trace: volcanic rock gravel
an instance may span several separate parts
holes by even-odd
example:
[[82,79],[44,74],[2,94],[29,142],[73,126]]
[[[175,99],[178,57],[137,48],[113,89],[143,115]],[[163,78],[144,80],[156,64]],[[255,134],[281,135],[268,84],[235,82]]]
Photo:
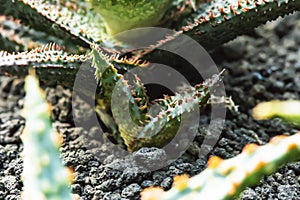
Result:
[[[224,129],[215,147],[205,147],[211,151],[208,156],[198,158],[199,149],[205,135],[206,125],[199,129],[199,133],[186,153],[175,161],[167,166],[152,172],[138,165],[133,165],[138,162],[157,163],[162,162],[165,157],[165,152],[156,148],[145,148],[123,159],[117,157],[112,153],[115,146],[104,138],[100,127],[96,124],[91,126],[88,130],[74,125],[72,114],[71,92],[59,86],[53,88],[45,87],[47,99],[53,106],[53,116],[54,126],[63,134],[64,142],[61,148],[63,163],[74,169],[75,179],[71,187],[74,194],[74,198],[86,200],[111,200],[139,199],[142,189],[151,186],[160,186],[167,191],[172,185],[172,179],[175,175],[186,173],[192,176],[204,170],[206,166],[207,157],[213,155],[218,155],[225,159],[239,154],[244,146],[249,143],[265,144],[273,136],[287,132],[293,134],[298,130],[289,126],[278,119],[274,119],[267,121],[255,121],[251,115],[251,109],[259,102],[275,99],[299,99],[300,91],[300,13],[295,14],[260,27],[245,36],[240,37],[218,49],[211,55],[219,67],[227,69],[224,75],[224,82],[228,96],[232,96],[233,100],[239,107],[239,112],[228,110]],[[21,154],[23,147],[19,137],[24,127],[25,121],[20,115],[24,100],[23,80],[9,78],[0,76],[0,199],[10,200],[19,199],[22,188],[21,176],[22,170],[22,161]],[[275,174],[265,177],[257,187],[248,188],[241,194],[240,199],[246,200],[267,199],[300,199],[300,162],[282,166]],[[83,109],[75,111],[88,119],[94,111],[79,98],[76,106]],[[204,117],[200,119],[204,122],[209,120]],[[119,170],[109,166],[117,166]]]

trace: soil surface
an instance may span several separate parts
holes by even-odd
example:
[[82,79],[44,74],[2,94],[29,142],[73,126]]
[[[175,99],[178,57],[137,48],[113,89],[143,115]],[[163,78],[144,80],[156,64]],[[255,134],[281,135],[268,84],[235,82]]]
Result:
[[[75,179],[71,187],[75,197],[85,200],[108,199],[119,200],[132,199],[140,199],[139,194],[143,188],[155,185],[160,186],[166,190],[171,188],[173,177],[178,174],[186,173],[192,176],[202,171],[206,166],[207,158],[212,155],[217,155],[225,159],[239,154],[244,146],[249,143],[265,144],[271,137],[284,133],[293,134],[298,130],[277,119],[266,121],[257,121],[252,118],[251,113],[253,107],[260,102],[275,99],[300,99],[300,14],[296,13],[260,27],[246,36],[242,36],[216,50],[212,56],[220,69],[227,69],[224,75],[224,82],[228,96],[232,96],[233,100],[239,107],[239,112],[228,109],[224,128],[217,144],[213,147],[208,156],[199,159],[198,154],[207,126],[201,128],[192,145],[185,154],[172,163],[161,169],[149,173],[143,168],[134,166],[130,159],[145,159],[150,163],[160,162],[165,153],[158,149],[144,149],[135,153],[129,159],[129,164],[113,156],[110,150],[114,145],[108,142],[103,143],[103,139],[90,141],[86,136],[98,136],[103,134],[97,124],[88,130],[74,125],[72,111],[72,101],[71,92],[59,86],[55,87],[45,87],[48,101],[53,105],[53,117],[54,125],[64,135],[64,142],[61,148],[63,162],[74,169]],[[24,127],[25,122],[20,114],[24,101],[23,80],[0,77],[0,199],[8,200],[19,199],[22,188],[21,176],[22,170],[22,159],[21,154],[23,147],[19,137]],[[241,194],[240,199],[246,200],[257,199],[300,199],[300,161],[282,167],[275,173],[262,179],[257,187],[248,188]],[[81,100],[77,99],[77,105],[81,108],[78,114],[88,117],[93,114],[93,110]],[[123,163],[123,170],[116,170],[109,167],[111,162],[118,163]],[[92,143],[96,148],[86,147]],[[205,123],[205,115],[201,120]]]

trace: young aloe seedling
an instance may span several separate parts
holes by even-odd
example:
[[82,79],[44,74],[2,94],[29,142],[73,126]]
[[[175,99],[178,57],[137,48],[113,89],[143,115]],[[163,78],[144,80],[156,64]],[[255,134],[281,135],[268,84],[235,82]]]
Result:
[[59,148],[63,138],[53,128],[50,120],[51,108],[49,104],[45,100],[45,94],[39,87],[38,80],[32,75],[26,77],[25,87],[26,93],[23,115],[25,117],[26,123],[25,127],[21,136],[22,141],[24,145],[23,157],[24,161],[24,167],[22,177],[24,185],[22,196],[23,200],[71,200],[71,195],[69,177],[69,171],[62,164],[59,155]]

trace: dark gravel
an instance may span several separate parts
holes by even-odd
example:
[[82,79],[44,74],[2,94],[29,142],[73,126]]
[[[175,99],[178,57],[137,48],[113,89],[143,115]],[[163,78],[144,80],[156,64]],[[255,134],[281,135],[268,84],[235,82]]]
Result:
[[[239,106],[239,112],[227,111],[226,125],[216,146],[211,150],[209,155],[217,155],[223,158],[229,158],[240,153],[243,147],[248,143],[266,144],[272,136],[287,132],[293,135],[297,130],[283,123],[278,119],[266,121],[256,121],[251,116],[251,109],[259,102],[274,99],[299,99],[300,91],[300,13],[295,14],[268,24],[257,29],[247,36],[240,37],[215,51],[212,56],[220,68],[226,68],[224,82],[228,96],[232,96],[234,101]],[[93,126],[88,130],[74,126],[72,115],[71,93],[60,86],[54,88],[46,88],[47,97],[53,106],[53,116],[54,124],[64,136],[64,142],[61,148],[63,161],[67,165],[73,168],[75,172],[75,180],[71,187],[75,197],[85,200],[110,199],[118,200],[133,199],[139,199],[139,193],[143,188],[155,185],[167,189],[171,188],[173,175],[187,173],[193,176],[205,169],[207,158],[198,158],[199,147],[203,140],[202,132],[205,128],[200,130],[192,145],[184,155],[164,168],[149,173],[145,168],[134,166],[135,162],[144,162],[153,163],[165,158],[164,152],[158,149],[143,149],[124,160],[116,157],[111,153],[113,145],[104,141],[104,137],[99,137],[102,133],[98,126]],[[23,147],[19,137],[25,123],[20,114],[24,99],[23,80],[0,77],[0,199],[10,200],[19,199],[22,188],[21,176],[22,170],[22,159],[20,155]],[[264,178],[258,186],[246,189],[239,198],[244,200],[269,199],[300,199],[300,162],[286,165],[272,175]],[[86,112],[81,113],[85,116],[92,116],[91,111],[82,101],[78,101],[78,106],[82,105]],[[110,168],[111,163],[122,167],[121,171]],[[156,154],[153,161],[145,159],[150,155]],[[95,139],[90,140],[89,136]],[[90,148],[93,144],[95,148]]]

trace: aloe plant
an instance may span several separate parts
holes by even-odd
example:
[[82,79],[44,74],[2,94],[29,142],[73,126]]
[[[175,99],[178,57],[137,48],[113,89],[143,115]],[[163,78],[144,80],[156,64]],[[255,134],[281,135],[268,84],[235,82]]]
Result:
[[[298,161],[300,157],[300,131],[296,134],[291,136],[281,135],[273,137],[268,144],[260,147],[256,144],[247,144],[243,149],[242,153],[230,159],[223,160],[219,157],[215,156],[210,157],[208,161],[208,167],[201,173],[191,178],[186,175],[178,176],[174,178],[173,188],[166,192],[161,187],[154,187],[146,188],[141,194],[142,200],[174,200],[179,199],[183,200],[194,199],[235,199],[245,187],[257,184],[261,177],[273,173],[278,168],[288,162]],[[266,120],[275,117],[281,118],[287,122],[291,123],[295,126],[300,127],[299,118],[300,120],[300,101],[294,100],[281,101],[277,100],[259,103],[253,110],[253,117],[258,120]],[[218,192],[215,191],[217,187]]]
[[[157,101],[161,106],[161,112],[157,112],[157,117],[149,114],[149,108],[152,104],[142,83],[138,81],[128,84],[122,75],[131,69],[145,67],[143,63],[149,63],[148,59],[154,57],[163,57],[166,61],[169,57],[159,50],[160,45],[176,43],[179,36],[185,34],[194,39],[208,50],[216,47],[268,21],[300,9],[300,2],[295,0],[258,0],[220,1],[216,0],[208,1],[186,1],[182,0],[176,1],[126,1],[94,0],[90,2],[86,1],[47,1],[25,0],[13,1],[9,0],[0,2],[1,13],[6,17],[2,18],[3,23],[9,21],[13,24],[12,28],[17,28],[29,32],[28,28],[22,27],[18,20],[39,32],[45,32],[61,42],[61,45],[50,44],[30,51],[16,53],[0,52],[0,73],[22,76],[26,75],[29,68],[35,68],[40,79],[49,84],[60,84],[72,88],[77,73],[81,65],[88,60],[93,59],[93,65],[85,70],[96,71],[96,79],[100,84],[100,92],[97,96],[98,101],[97,112],[101,119],[111,132],[115,140],[125,144],[128,150],[135,150],[145,146],[161,146],[172,138],[172,132],[176,132],[176,127],[180,121],[180,116],[185,113],[189,113],[194,105],[204,106],[209,95],[209,90],[205,89],[214,86],[213,82],[195,85],[192,89],[188,88],[172,97],[167,96],[163,99]],[[130,45],[119,40],[113,34],[127,29],[152,25],[167,27],[176,30],[172,35],[167,35],[145,48],[137,50],[129,48]],[[112,112],[117,113],[110,105],[112,89],[118,81],[122,82],[120,86],[131,102],[130,114],[136,124],[143,126],[144,130],[132,130],[128,122],[117,119],[118,115],[112,117]],[[20,44],[14,35],[8,37],[5,28],[1,34],[9,42],[3,46],[8,46],[13,43],[16,47],[25,48],[25,44]],[[151,130],[157,132],[158,128],[161,132],[157,136],[146,141],[136,140],[141,132],[145,135]],[[199,93],[200,90],[204,92],[201,97],[196,97],[185,105],[179,106],[178,98],[188,98]],[[43,42],[36,35],[37,31],[26,36],[26,41],[32,41],[33,46]],[[171,132],[168,137],[163,136],[165,132]],[[16,36],[21,31],[15,31]],[[152,125],[157,128],[149,129]],[[156,142],[162,139],[164,142]]]
[[21,137],[24,147],[23,155],[24,165],[22,176],[24,186],[22,195],[22,199],[26,200],[35,199],[57,200],[62,199],[66,200],[71,199],[70,181],[68,177],[71,177],[69,172],[62,164],[59,154],[59,148],[62,141],[62,137],[52,126],[50,117],[51,113],[51,107],[45,100],[45,94],[39,87],[38,81],[34,75],[26,76],[25,86],[26,94],[23,112],[26,122],[26,124]]
[[282,165],[288,162],[293,162],[299,160],[300,156],[300,131],[296,134],[291,136],[277,136],[271,139],[269,143],[260,147],[255,144],[249,144],[245,146],[242,153],[228,160],[223,160],[215,155],[208,160],[208,167],[199,174],[191,178],[185,176],[181,177],[175,177],[174,182],[174,187],[165,193],[161,188],[151,187],[144,190],[141,195],[143,200],[174,200],[205,199],[218,200],[233,199],[237,197],[244,188],[258,183],[261,177],[272,173]]

